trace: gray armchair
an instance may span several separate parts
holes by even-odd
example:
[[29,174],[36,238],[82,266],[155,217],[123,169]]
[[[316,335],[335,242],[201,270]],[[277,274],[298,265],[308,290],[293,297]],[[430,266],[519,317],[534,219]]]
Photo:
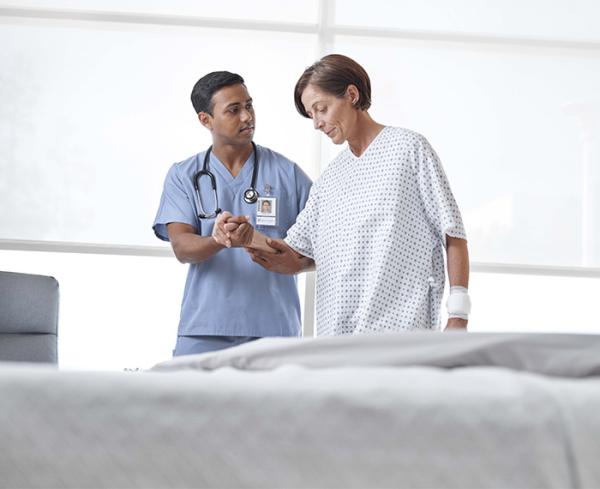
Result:
[[58,323],[59,289],[58,283],[53,277],[7,272],[0,272],[0,361],[17,361],[57,363],[57,329]]

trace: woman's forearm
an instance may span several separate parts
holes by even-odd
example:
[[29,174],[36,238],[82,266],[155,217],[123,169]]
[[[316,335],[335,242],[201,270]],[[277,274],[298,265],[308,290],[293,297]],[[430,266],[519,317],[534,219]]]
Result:
[[277,251],[267,244],[268,237],[254,228],[254,230],[251,242],[247,247],[248,248],[258,250],[269,253],[276,253]]
[[469,258],[467,244],[466,240],[447,236],[446,242],[447,262],[449,282],[451,286],[460,286],[468,288],[469,280]]

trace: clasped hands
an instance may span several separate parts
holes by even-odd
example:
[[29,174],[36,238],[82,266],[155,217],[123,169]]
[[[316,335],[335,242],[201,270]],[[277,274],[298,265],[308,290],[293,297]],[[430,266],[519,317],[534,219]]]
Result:
[[269,245],[268,241],[272,241],[260,233],[255,231],[254,227],[250,224],[248,216],[235,216],[226,211],[219,214],[215,221],[212,234],[213,239],[219,244],[228,248],[235,247],[245,247],[248,251],[259,250],[268,253],[277,253],[278,250]]
[[228,211],[219,214],[215,220],[212,235],[213,239],[219,244],[228,248],[235,247],[248,247],[252,242],[254,232],[254,228],[249,222],[248,216],[234,216]]
[[259,232],[250,224],[248,216],[234,216],[228,212],[222,212],[215,220],[212,236],[217,243],[228,248],[235,247],[244,247],[253,261],[269,271],[285,274],[293,274],[298,273],[311,265],[312,261],[291,249],[283,240],[272,239]]

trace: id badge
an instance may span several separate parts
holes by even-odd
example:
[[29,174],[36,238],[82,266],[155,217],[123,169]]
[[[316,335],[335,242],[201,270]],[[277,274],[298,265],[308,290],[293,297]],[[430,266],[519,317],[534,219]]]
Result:
[[277,198],[272,196],[266,197],[259,197],[257,201],[256,218],[256,225],[265,226],[277,226]]

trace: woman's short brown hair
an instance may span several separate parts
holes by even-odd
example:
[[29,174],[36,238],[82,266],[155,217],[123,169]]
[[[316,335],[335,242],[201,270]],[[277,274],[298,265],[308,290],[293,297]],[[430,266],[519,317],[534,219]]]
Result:
[[357,62],[346,56],[338,54],[332,54],[324,57],[306,69],[296,84],[294,92],[294,98],[296,109],[303,116],[309,118],[301,100],[302,94],[308,85],[312,84],[324,91],[338,97],[343,97],[349,85],[355,85],[359,92],[359,98],[355,105],[356,109],[367,110],[371,104],[371,86],[368,74]]

